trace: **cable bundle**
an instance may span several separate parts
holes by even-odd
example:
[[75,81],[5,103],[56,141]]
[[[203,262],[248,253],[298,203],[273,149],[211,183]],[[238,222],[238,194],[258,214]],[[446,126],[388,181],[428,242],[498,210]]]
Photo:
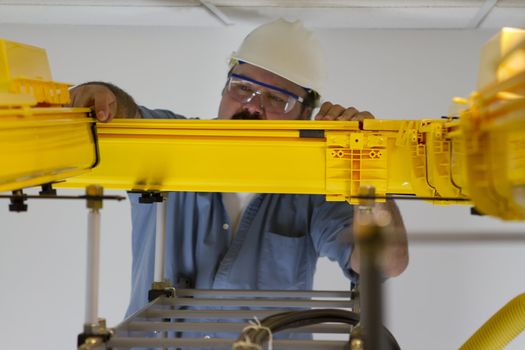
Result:
[[[261,350],[265,342],[269,340],[269,344],[268,348],[272,350],[272,334],[280,332],[289,329],[324,323],[342,323],[349,324],[353,326],[357,325],[359,321],[359,314],[349,311],[337,309],[315,309],[311,310],[291,311],[277,314],[267,317],[260,322],[257,320],[249,326],[245,327],[237,340],[233,345],[233,350]],[[397,342],[391,333],[385,328],[385,332],[389,346],[388,349],[399,350],[400,348]]]

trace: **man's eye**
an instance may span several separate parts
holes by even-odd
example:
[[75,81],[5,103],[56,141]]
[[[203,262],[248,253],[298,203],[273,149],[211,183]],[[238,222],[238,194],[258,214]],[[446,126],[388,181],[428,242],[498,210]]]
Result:
[[273,94],[269,94],[268,96],[269,100],[274,101],[272,102],[280,104],[284,104],[288,101],[283,98],[283,97]]
[[253,89],[249,86],[244,84],[240,84],[239,89],[244,92],[249,93],[253,93]]

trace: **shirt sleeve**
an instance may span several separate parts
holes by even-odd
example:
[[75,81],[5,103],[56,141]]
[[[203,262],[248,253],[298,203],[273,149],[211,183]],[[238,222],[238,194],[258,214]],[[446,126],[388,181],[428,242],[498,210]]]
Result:
[[355,283],[358,276],[350,267],[350,258],[353,247],[352,227],[353,217],[353,206],[345,202],[327,202],[323,197],[318,197],[314,200],[314,204],[310,226],[310,233],[316,252],[319,257],[326,257],[332,261],[337,261],[346,277],[350,279]]
[[163,109],[150,109],[143,106],[138,106],[141,117],[145,119],[187,119],[184,116],[174,113],[171,111]]

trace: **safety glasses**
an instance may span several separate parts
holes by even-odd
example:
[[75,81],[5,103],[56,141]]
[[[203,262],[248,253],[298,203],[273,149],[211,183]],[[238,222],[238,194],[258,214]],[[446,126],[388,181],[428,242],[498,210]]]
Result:
[[261,103],[265,110],[267,112],[275,114],[287,114],[292,110],[297,102],[301,103],[305,102],[303,98],[281,88],[264,83],[239,74],[231,73],[228,78],[226,89],[227,93],[235,100],[243,104],[250,103],[256,96],[260,96]]

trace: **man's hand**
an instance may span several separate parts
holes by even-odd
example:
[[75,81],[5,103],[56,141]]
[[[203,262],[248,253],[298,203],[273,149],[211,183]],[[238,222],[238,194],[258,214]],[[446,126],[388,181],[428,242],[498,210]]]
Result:
[[346,108],[340,105],[336,104],[335,105],[329,102],[324,102],[321,106],[319,111],[314,119],[317,120],[323,120],[350,121],[361,121],[365,119],[374,119],[374,116],[370,112],[366,111],[359,112],[356,108],[352,107]]
[[109,122],[117,115],[117,99],[114,93],[106,86],[99,84],[84,84],[76,87],[70,90],[71,102],[71,107],[86,107],[93,108],[96,114],[96,119],[101,122]]
[[[381,261],[383,272],[386,277],[395,277],[401,274],[407,268],[409,260],[407,233],[399,209],[393,200],[388,200],[383,203],[375,203],[372,210],[361,212],[358,207],[354,213],[354,236],[359,229],[359,226],[368,224],[374,220],[378,220],[389,224],[382,228],[382,232],[385,245],[382,250],[381,255]],[[351,267],[355,272],[360,273],[360,260],[361,248],[359,244],[359,239],[357,239],[351,257]]]

